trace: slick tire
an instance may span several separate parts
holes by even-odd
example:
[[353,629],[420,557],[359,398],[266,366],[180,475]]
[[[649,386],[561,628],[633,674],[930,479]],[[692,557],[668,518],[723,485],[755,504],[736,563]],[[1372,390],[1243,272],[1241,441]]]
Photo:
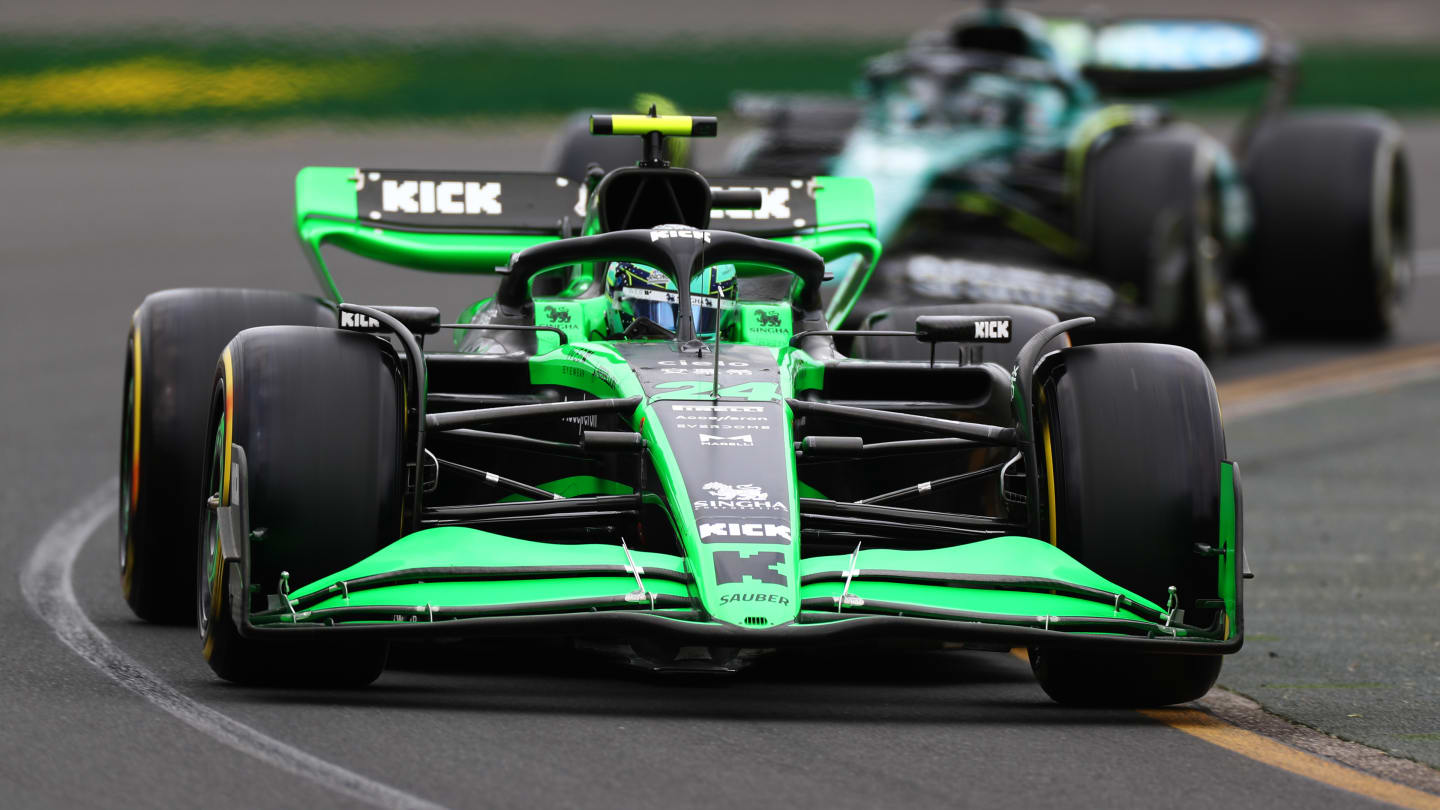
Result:
[[[912,331],[918,317],[924,315],[992,315],[1011,318],[1011,342],[977,344],[982,362],[996,363],[1008,371],[1013,368],[1019,351],[1026,341],[1041,330],[1058,322],[1057,316],[1048,310],[1029,306],[1009,304],[953,304],[949,305],[900,306],[884,309],[867,318],[864,328],[876,330]],[[892,361],[928,361],[931,356],[930,345],[911,339],[892,337],[868,338],[860,337],[854,341],[852,352],[855,356],[869,360]],[[954,361],[957,344],[943,344],[937,348],[935,358]],[[1055,338],[1046,347],[1045,352],[1069,346],[1069,337],[1062,335]]]
[[1220,198],[1213,157],[1215,147],[1200,131],[1181,125],[1122,135],[1092,156],[1087,170],[1081,215],[1081,231],[1087,246],[1091,271],[1115,284],[1122,297],[1133,299],[1154,318],[1153,328],[1158,338],[1185,345],[1207,357],[1224,353],[1228,328],[1224,291],[1228,267],[1221,236]]
[[334,325],[335,312],[314,298],[286,292],[234,289],[173,289],[149,295],[134,314],[128,336],[125,360],[120,457],[119,558],[122,593],[135,614],[146,621],[170,623],[192,622],[194,605],[186,587],[195,567],[193,539],[204,501],[198,478],[205,452],[207,419],[213,370],[220,352],[236,333],[251,326],[278,324]]
[[1188,702],[1203,697],[1216,682],[1224,659],[1219,655],[1104,654],[1037,648],[1029,651],[1032,670],[1048,696],[1060,704],[1079,706],[1153,707]]
[[[289,588],[298,588],[358,562],[401,536],[404,494],[405,405],[400,363],[389,344],[371,335],[309,327],[266,327],[241,331],[224,351],[213,378],[206,460],[206,492],[221,505],[240,503],[247,509],[251,538],[245,546],[251,589],[248,606],[232,602],[234,565],[221,565],[215,513],[209,513],[201,526],[195,588],[205,658],[218,676],[237,683],[352,687],[371,683],[383,671],[387,644],[378,640],[342,639],[273,640],[242,636],[236,624],[246,609],[262,609],[279,598],[282,573],[288,575]],[[227,446],[233,456],[243,456],[243,481],[231,480],[237,465],[225,462]]]
[[1252,196],[1255,219],[1254,234],[1246,262],[1255,304],[1267,326],[1274,332],[1380,337],[1391,331],[1413,276],[1411,184],[1403,136],[1397,124],[1377,114],[1329,114],[1289,116],[1258,131],[1246,155],[1244,174]]
[[[1170,586],[1175,586],[1186,624],[1206,626],[1214,614],[1197,606],[1197,601],[1219,596],[1216,562],[1195,552],[1196,543],[1214,544],[1219,534],[1221,465],[1226,451],[1215,384],[1196,353],[1180,347],[1154,344],[1107,344],[1063,349],[1040,365],[1036,404],[1046,539],[1103,577],[1165,607]],[[1058,702],[1099,705],[1164,705],[1196,699],[1210,689],[1220,669],[1220,656],[1084,653],[1041,648],[1031,652],[1032,665],[1043,689]]]

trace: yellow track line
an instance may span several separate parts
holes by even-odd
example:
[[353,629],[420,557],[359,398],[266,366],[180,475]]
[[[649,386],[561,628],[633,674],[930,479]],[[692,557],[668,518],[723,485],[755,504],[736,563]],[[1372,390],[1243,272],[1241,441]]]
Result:
[[1440,797],[1376,777],[1286,745],[1259,734],[1239,728],[1199,710],[1184,708],[1142,709],[1140,713],[1178,730],[1261,763],[1346,791],[1413,810],[1440,810]]
[[[1292,747],[1251,731],[1239,728],[1203,711],[1185,708],[1139,709],[1142,714],[1180,731],[1258,762],[1349,792],[1412,810],[1440,810],[1440,796],[1435,795],[1374,776]],[[1029,664],[1027,649],[1018,647],[1010,650],[1013,656]]]
[[1293,370],[1262,375],[1217,385],[1218,394],[1227,416],[1279,410],[1309,400],[1371,389],[1377,385],[1440,373],[1440,342],[1384,350],[1305,366]]
[[[1299,401],[1366,389],[1367,384],[1403,379],[1410,374],[1431,374],[1440,368],[1440,342],[1378,351],[1218,385],[1221,403],[1233,411],[1263,411],[1295,404]],[[1142,709],[1140,713],[1188,734],[1251,759],[1362,796],[1417,810],[1440,810],[1440,796],[1376,777],[1230,724],[1208,713],[1188,708]],[[1028,661],[1023,648],[1011,652]]]

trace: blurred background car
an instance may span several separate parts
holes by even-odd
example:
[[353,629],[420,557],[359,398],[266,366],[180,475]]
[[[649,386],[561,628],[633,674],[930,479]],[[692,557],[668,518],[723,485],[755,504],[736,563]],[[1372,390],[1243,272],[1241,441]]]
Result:
[[[734,149],[735,171],[750,174],[863,176],[874,182],[886,257],[866,288],[866,301],[850,316],[856,325],[909,329],[917,307],[943,302],[1027,304],[1101,319],[1110,334],[1139,334],[1185,344],[1208,356],[1272,333],[1378,336],[1392,328],[1412,272],[1410,177],[1401,128],[1374,110],[1329,110],[1320,115],[1289,110],[1298,78],[1295,47],[1258,23],[1206,17],[1037,17],[996,2],[914,36],[905,48],[869,61],[860,99],[742,95],[736,109],[762,124]],[[1183,120],[1163,98],[1259,80],[1264,92],[1226,142]]]

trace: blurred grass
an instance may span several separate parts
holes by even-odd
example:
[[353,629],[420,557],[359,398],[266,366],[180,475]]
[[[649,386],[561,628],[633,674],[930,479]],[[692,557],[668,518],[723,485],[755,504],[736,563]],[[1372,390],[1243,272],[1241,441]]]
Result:
[[[735,90],[851,93],[865,58],[901,44],[893,41],[790,40],[690,43],[620,43],[487,37],[413,41],[334,34],[249,38],[217,33],[133,32],[121,35],[11,37],[0,45],[0,128],[120,128],[137,125],[204,127],[298,119],[384,121],[551,115],[579,108],[628,109],[637,92],[660,93],[693,112],[723,112]],[[1440,49],[1411,46],[1318,45],[1304,52],[1298,103],[1310,106],[1367,105],[1398,112],[1440,111]],[[1176,99],[1185,109],[1225,111],[1247,107],[1259,96],[1258,83]]]

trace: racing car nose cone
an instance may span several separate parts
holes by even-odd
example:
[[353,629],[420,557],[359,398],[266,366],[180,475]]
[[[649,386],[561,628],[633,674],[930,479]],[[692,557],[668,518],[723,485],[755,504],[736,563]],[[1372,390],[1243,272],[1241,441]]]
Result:
[[652,358],[628,357],[643,385],[661,395],[647,406],[655,442],[669,448],[655,456],[695,578],[702,606],[713,618],[745,628],[761,629],[792,621],[798,614],[798,511],[792,429],[779,395],[780,373],[773,348],[726,345],[722,349],[716,398],[714,357],[670,352],[658,353]]
[[798,556],[797,505],[792,481],[794,468],[791,429],[779,402],[727,401],[664,401],[657,403],[656,418],[672,449],[679,477],[676,500],[683,498],[692,516],[690,544],[703,606],[715,618],[748,628],[762,628],[794,620],[798,609]]

